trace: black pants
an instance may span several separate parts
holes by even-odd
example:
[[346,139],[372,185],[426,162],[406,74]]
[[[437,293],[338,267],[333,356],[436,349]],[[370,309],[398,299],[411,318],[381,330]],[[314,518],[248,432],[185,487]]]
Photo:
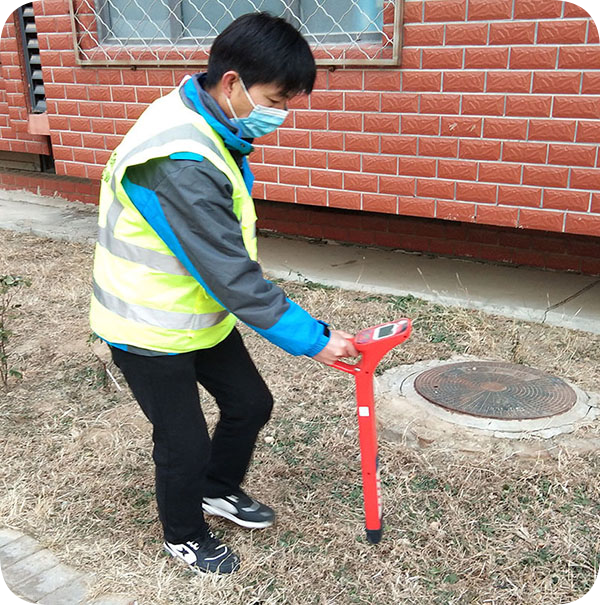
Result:
[[[250,357],[236,329],[216,347],[182,354],[150,357],[130,353],[111,347],[114,362],[122,372],[144,413],[153,425],[153,457],[156,469],[156,497],[165,539],[170,542],[179,543],[204,536],[207,530],[201,507],[203,497],[218,497],[230,494],[238,490],[245,476],[259,432],[269,419],[273,404],[272,396]],[[200,404],[197,381],[215,398],[220,410],[220,417],[211,440]]]

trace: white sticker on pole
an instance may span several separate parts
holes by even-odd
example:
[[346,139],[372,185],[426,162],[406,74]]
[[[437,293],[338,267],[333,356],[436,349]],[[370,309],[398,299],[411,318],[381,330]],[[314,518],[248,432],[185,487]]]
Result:
[[370,412],[369,407],[365,406],[359,406],[358,410],[360,418],[361,417],[366,417],[370,416]]

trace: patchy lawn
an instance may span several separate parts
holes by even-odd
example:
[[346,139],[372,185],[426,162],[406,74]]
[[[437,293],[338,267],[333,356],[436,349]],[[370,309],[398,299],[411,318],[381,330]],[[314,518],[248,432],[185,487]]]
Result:
[[[308,360],[290,357],[244,327],[243,336],[277,401],[273,418],[262,434],[248,478],[248,490],[277,509],[279,517],[274,529],[250,532],[216,519],[211,525],[243,557],[241,572],[227,579],[194,575],[161,552],[162,539],[154,502],[150,428],[115,367],[108,366],[123,390],[119,391],[89,344],[88,310],[92,247],[0,231],[0,274],[18,274],[31,280],[31,287],[20,289],[8,347],[11,365],[23,373],[23,379],[11,378],[8,390],[0,391],[1,466],[0,523],[31,534],[68,564],[96,574],[95,592],[130,593],[144,605],[210,605],[441,604],[549,605],[572,602],[590,590],[599,561],[600,487],[598,456],[562,451],[553,459],[534,461],[479,456],[476,460],[452,451],[416,450],[380,440],[386,528],[381,545],[369,546],[364,537],[357,429],[352,378]],[[289,295],[313,314],[351,332],[404,315],[414,318],[413,336],[385,359],[383,367],[463,354],[530,365],[559,376],[587,390],[599,390],[600,336],[492,316],[481,312],[437,306],[411,297],[373,296],[307,284],[284,283]],[[215,405],[204,392],[202,405],[211,424],[216,420]],[[600,440],[598,427],[590,427],[585,435]]]

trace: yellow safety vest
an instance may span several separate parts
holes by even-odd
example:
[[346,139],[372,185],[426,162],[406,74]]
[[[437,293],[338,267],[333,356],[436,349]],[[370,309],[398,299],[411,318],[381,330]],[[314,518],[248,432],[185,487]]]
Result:
[[176,153],[187,152],[201,155],[226,175],[233,187],[233,210],[239,221],[244,243],[250,258],[257,260],[257,248],[255,228],[256,216],[253,200],[246,187],[241,171],[220,137],[199,114],[185,106],[180,97],[179,88],[149,106],[113,153],[103,173],[99,206],[99,233],[95,251],[90,321],[93,331],[106,341],[167,353],[180,353],[214,346],[223,340],[232,330],[237,319],[207,293],[150,226],[125,193],[122,183],[127,168]]

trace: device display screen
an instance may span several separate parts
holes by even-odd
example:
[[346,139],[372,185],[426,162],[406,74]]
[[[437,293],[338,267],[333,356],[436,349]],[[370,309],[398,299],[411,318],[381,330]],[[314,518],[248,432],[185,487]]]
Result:
[[374,336],[375,339],[379,339],[387,337],[393,335],[396,327],[395,324],[388,324],[390,325],[381,326],[377,331]]

